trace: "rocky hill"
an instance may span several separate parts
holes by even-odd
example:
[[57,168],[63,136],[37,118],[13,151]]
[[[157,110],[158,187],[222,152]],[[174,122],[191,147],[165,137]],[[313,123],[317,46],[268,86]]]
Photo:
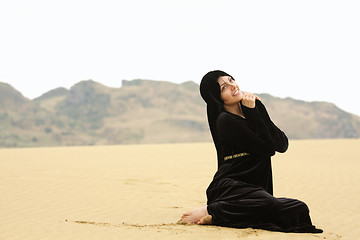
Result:
[[[59,88],[52,90],[33,100],[26,99],[22,94],[6,83],[0,83],[0,147],[26,147],[39,146],[123,144],[159,143],[212,141],[210,135],[207,124],[205,105],[199,94],[199,85],[191,81],[180,84],[162,81],[141,80],[123,81],[122,88],[111,88],[93,81],[89,80],[80,82],[69,89]],[[287,133],[288,137],[293,139],[316,138],[358,138],[360,134],[360,117],[344,112],[333,104],[324,102],[306,102],[289,98],[283,99],[266,94],[259,94],[267,108],[274,122]]]

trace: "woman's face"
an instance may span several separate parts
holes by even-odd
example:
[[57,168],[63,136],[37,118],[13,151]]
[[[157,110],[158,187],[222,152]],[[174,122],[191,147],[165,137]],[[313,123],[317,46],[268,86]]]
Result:
[[238,103],[242,100],[243,94],[240,90],[238,84],[229,76],[222,76],[218,78],[218,82],[220,87],[221,98],[224,102],[225,105],[230,105]]

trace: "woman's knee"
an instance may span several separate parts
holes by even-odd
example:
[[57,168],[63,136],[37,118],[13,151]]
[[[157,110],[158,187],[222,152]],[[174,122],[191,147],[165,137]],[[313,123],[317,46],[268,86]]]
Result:
[[267,210],[269,212],[272,214],[275,214],[279,212],[282,207],[282,203],[277,198],[273,197],[268,197],[264,202],[264,206]]

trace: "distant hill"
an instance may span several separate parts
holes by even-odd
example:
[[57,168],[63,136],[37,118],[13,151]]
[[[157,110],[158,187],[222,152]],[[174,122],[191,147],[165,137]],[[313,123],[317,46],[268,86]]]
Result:
[[[59,88],[52,90],[33,100],[28,99],[15,89],[6,83],[0,83],[0,147],[15,147],[89,145],[159,143],[190,142],[211,141],[206,118],[206,107],[199,94],[199,85],[191,81],[179,84],[163,81],[142,80],[138,79],[129,81],[124,80],[121,88],[111,88],[91,80],[79,82],[69,89]],[[307,102],[288,98],[282,99],[266,94],[259,94],[267,108],[274,122],[287,133],[288,137],[292,139],[337,138],[360,138],[360,117],[343,111],[333,104],[324,102]]]
[[16,110],[17,108],[21,108],[29,103],[29,100],[27,99],[19,92],[7,83],[1,83],[0,81],[0,112],[5,112],[8,110],[12,109]]

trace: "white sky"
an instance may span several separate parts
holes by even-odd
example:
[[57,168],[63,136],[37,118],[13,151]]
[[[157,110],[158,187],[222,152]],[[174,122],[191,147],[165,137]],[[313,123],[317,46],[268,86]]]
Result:
[[48,91],[60,86],[68,88],[80,81],[90,79],[112,87],[120,87],[123,79],[131,80],[137,78],[156,80],[165,80],[179,83],[190,80],[199,83],[203,75],[210,70],[221,69],[231,74],[238,82],[242,90],[260,93],[268,93],[281,97],[291,97],[308,101],[318,100],[332,102],[346,111],[360,115],[359,98],[360,62],[360,1],[333,0],[262,0],[236,0],[232,1],[188,0],[171,1],[139,0],[118,1],[102,0],[63,0],[59,1],[43,0],[2,0],[0,4],[0,82],[9,83],[28,98],[35,98]]

